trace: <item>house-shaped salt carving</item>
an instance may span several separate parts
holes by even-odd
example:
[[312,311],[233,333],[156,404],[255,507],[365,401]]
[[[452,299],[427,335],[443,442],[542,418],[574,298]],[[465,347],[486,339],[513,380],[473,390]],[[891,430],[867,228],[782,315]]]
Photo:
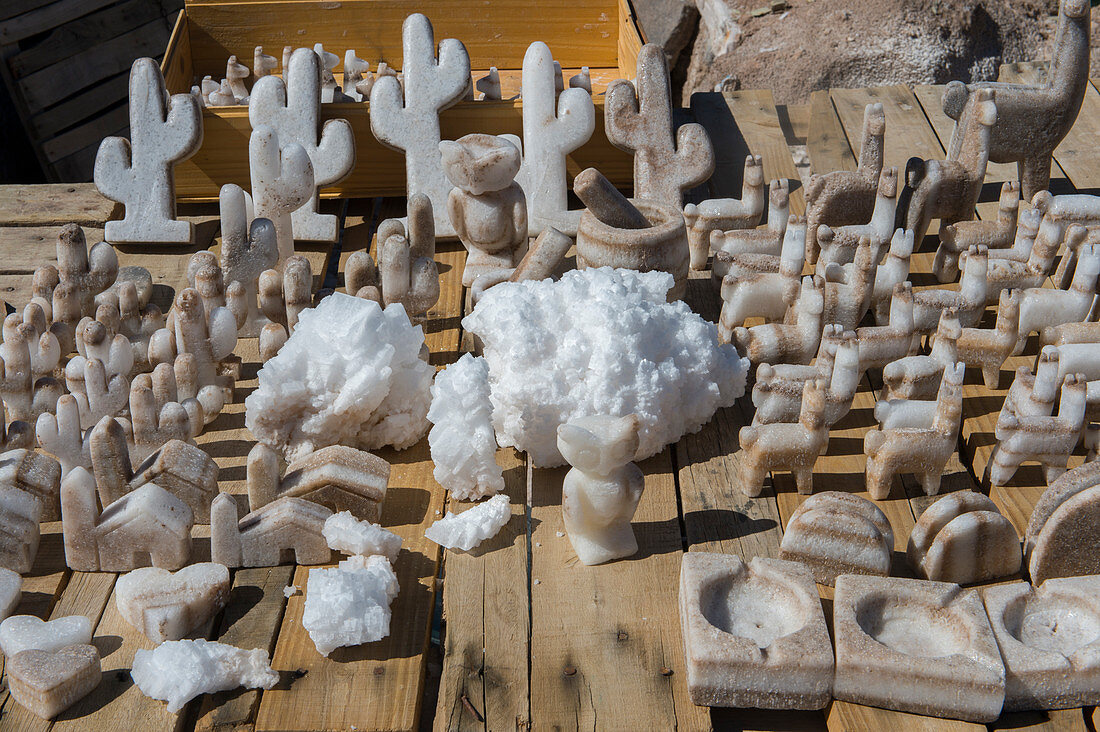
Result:
[[0,485],[15,487],[35,497],[42,504],[41,521],[55,521],[60,519],[59,491],[61,476],[61,467],[58,461],[44,454],[28,449],[17,449],[0,453]]
[[238,522],[236,502],[229,494],[221,493],[213,502],[211,509],[211,561],[230,567],[262,567],[294,562],[301,565],[320,564],[330,561],[331,552],[322,533],[325,520],[333,514],[328,508],[304,499],[293,497],[282,497],[249,513]]
[[191,531],[193,520],[191,509],[177,497],[153,483],[145,484],[108,505],[100,515],[97,509],[95,480],[87,470],[77,467],[67,475],[61,486],[61,501],[66,563],[73,570],[123,572],[150,565],[175,571],[187,564],[191,550]]
[[10,486],[0,485],[0,566],[21,574],[29,572],[36,554],[40,537],[39,521],[42,505],[35,497],[26,492]]
[[390,473],[390,465],[384,460],[368,452],[341,445],[329,446],[316,451],[290,464],[282,480],[278,479],[278,454],[261,443],[254,448],[248,458],[247,477],[250,509],[254,511],[280,497],[293,497],[302,498],[322,505],[334,512],[349,511],[358,519],[378,523]]

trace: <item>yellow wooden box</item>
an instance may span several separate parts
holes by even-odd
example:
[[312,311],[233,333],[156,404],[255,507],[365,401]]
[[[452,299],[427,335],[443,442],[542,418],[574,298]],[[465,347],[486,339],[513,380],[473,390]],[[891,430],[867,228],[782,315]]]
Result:
[[[630,156],[611,146],[603,131],[603,88],[615,78],[634,78],[637,54],[643,42],[629,0],[426,0],[415,2],[400,0],[188,0],[180,14],[161,66],[170,93],[185,93],[205,75],[224,78],[228,56],[234,55],[251,68],[255,45],[263,45],[266,53],[280,58],[284,45],[312,47],[317,42],[341,57],[349,47],[374,66],[381,60],[398,69],[402,67],[402,24],[409,12],[423,12],[433,23],[437,43],[444,38],[459,38],[468,50],[475,80],[494,65],[500,71],[505,100],[518,93],[522,60],[529,43],[544,40],[568,76],[584,66],[590,67],[596,110],[596,129],[591,140],[570,156],[572,172],[594,165],[620,187],[629,188],[633,182]],[[203,109],[204,141],[198,153],[175,168],[177,197],[181,201],[212,201],[226,182],[249,188],[248,139],[251,131],[246,105]],[[322,118],[347,118],[354,129],[358,160],[352,174],[340,183],[322,190],[322,197],[353,197],[401,195],[405,192],[404,155],[379,144],[370,130],[368,102],[322,104]],[[441,114],[442,137],[451,140],[473,132],[522,135],[522,103],[515,101],[462,101]],[[334,70],[339,80],[343,63]]]

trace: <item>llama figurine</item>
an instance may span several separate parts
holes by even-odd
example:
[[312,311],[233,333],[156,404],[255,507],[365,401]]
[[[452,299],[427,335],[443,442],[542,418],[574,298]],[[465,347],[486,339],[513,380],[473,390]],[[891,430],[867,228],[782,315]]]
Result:
[[719,325],[720,332],[730,333],[751,317],[761,317],[771,322],[783,319],[796,296],[803,263],[804,246],[802,235],[804,229],[793,216],[785,236],[782,254],[778,257],[762,254],[730,254],[720,250],[716,255],[712,267],[713,276],[721,282],[720,293],[723,301]]
[[844,331],[838,324],[825,325],[816,362],[813,366],[759,364],[752,393],[753,404],[756,408],[753,424],[761,424],[797,421],[800,412],[803,386],[806,381],[823,377],[828,385],[824,395],[824,409],[822,417],[827,425],[834,425],[850,411],[862,372],[859,368],[859,345],[853,331]]
[[1007,249],[1014,246],[1017,230],[1020,200],[1018,183],[1010,181],[1002,184],[997,219],[989,221],[962,221],[945,226],[940,233],[940,243],[937,249],[933,265],[933,272],[941,283],[953,282],[959,273],[958,266],[959,255],[971,246],[984,245],[990,250],[1001,249]]
[[914,326],[919,333],[930,333],[937,327],[942,311],[946,309],[954,309],[958,316],[959,322],[965,327],[973,327],[977,325],[985,309],[988,285],[987,277],[989,260],[986,246],[976,246],[967,251],[962,261],[963,273],[958,290],[932,289],[914,292]]
[[562,506],[564,523],[571,543],[581,562],[588,566],[631,556],[638,551],[638,544],[630,523],[644,488],[644,474],[632,461],[639,445],[638,418],[632,414],[619,418],[601,415],[578,418],[559,426],[557,433],[558,448],[572,468],[566,475],[563,483]]
[[938,391],[940,379],[944,368],[957,362],[957,340],[961,330],[959,320],[954,310],[949,309],[942,312],[930,353],[926,355],[915,355],[906,357],[885,366],[883,372],[883,379],[887,399],[913,399],[920,400],[933,398]]
[[826,379],[807,379],[803,388],[799,421],[795,423],[778,423],[744,426],[739,433],[739,440],[742,447],[741,465],[742,489],[749,496],[759,496],[767,473],[787,469],[794,474],[798,494],[812,494],[814,463],[827,447],[830,428],[824,419]]
[[993,329],[972,328],[961,328],[957,341],[957,358],[965,363],[970,367],[977,366],[981,368],[986,387],[993,389],[999,385],[1001,367],[1015,348],[1018,338],[1021,297],[1021,291],[1017,289],[1011,289],[1000,292],[995,325]]
[[871,307],[877,269],[878,249],[870,238],[863,237],[856,251],[854,261],[845,265],[831,264],[826,268],[824,318],[825,322],[841,324],[845,329],[855,329]]
[[824,284],[819,278],[805,277],[802,281],[802,285],[798,300],[793,304],[790,322],[761,324],[749,328],[739,327],[729,331],[719,322],[719,337],[722,342],[733,342],[740,353],[745,353],[752,363],[777,363],[808,364],[819,347],[822,331],[822,316],[824,304]]
[[888,321],[885,325],[861,327],[855,330],[859,349],[860,374],[870,368],[883,368],[888,364],[908,356],[919,346],[920,336],[915,333],[913,326],[913,302],[912,283],[905,281],[895,285],[892,298],[888,299],[889,311]]
[[[1100,197],[1086,194],[1069,194],[1054,196],[1048,191],[1040,191],[1032,198],[1032,205],[1041,216],[1041,221],[1035,242],[1057,251],[1058,245],[1068,233],[1068,227],[1077,224],[1090,228],[1100,225]],[[1066,254],[1059,263],[1054,282],[1055,287],[1064,288],[1068,286],[1076,261],[1076,254],[1081,242],[1071,242],[1066,240]]]
[[1097,277],[1100,272],[1100,255],[1092,246],[1084,246],[1081,251],[1080,260],[1076,267],[1070,288],[1066,290],[1038,287],[1026,289],[1023,293],[1020,308],[1019,325],[1014,355],[1022,353],[1028,335],[1033,332],[1041,333],[1046,329],[1063,324],[1084,321],[1089,312],[1096,294]]
[[[994,250],[987,272],[987,304],[995,301],[1001,291],[1008,289],[1027,289],[1041,286],[1052,271],[1057,254],[1063,238],[1043,237],[1037,236],[1036,230],[1041,228],[1036,210],[1032,209],[1021,214],[1016,243],[1011,250]],[[1064,240],[1070,250],[1084,242],[1087,236],[1086,228],[1079,225],[1071,225],[1064,233]]]
[[[777,256],[780,252],[789,216],[789,183],[785,180],[773,180],[769,187],[769,205],[766,229],[742,228],[717,229],[709,234],[708,251],[725,251],[733,254],[746,253],[756,253]],[[705,262],[699,269],[705,267]],[[685,212],[685,219],[689,218]]]
[[[891,167],[882,169],[880,177],[873,211],[869,223],[832,227],[823,224],[818,231],[819,258],[817,262],[817,274],[824,276],[828,264],[833,263],[844,265],[852,262],[857,248],[862,238],[867,237],[880,246],[889,241],[893,232],[896,215],[897,183],[897,167]],[[827,228],[833,234],[827,246],[820,238]]]
[[[735,279],[763,273],[784,273],[789,277],[800,278],[804,260],[805,219],[801,217],[786,215],[786,205],[782,209],[771,208],[772,215],[778,216],[781,212],[785,217],[781,226],[770,216],[767,230],[737,230],[722,232],[715,232],[712,236],[715,254],[712,264],[712,281],[721,288],[724,277],[733,270]],[[803,251],[797,251],[794,247],[801,247]]]
[[[764,206],[764,177],[761,156],[747,155],[744,167],[742,196],[740,200],[729,198],[705,200],[698,204],[690,203],[685,206],[683,212],[687,226],[690,252],[690,267],[694,270],[704,270],[711,246],[712,232],[735,230],[753,230],[760,220]],[[787,217],[785,213],[778,221],[785,222]],[[771,214],[769,210],[769,225],[771,222]]]
[[872,306],[876,322],[881,325],[888,321],[891,307],[891,297],[897,285],[908,281],[910,266],[910,259],[913,252],[914,238],[913,232],[897,228],[892,238],[884,260],[876,269],[872,297]]
[[[997,444],[989,470],[991,484],[1004,486],[1012,478],[1022,463],[1031,460],[1039,462],[1043,468],[1045,480],[1049,484],[1066,471],[1070,454],[1079,441],[1084,422],[1086,403],[1086,382],[1081,374],[1069,374],[1063,379],[1057,416],[1052,416],[1053,400],[1049,402],[1051,408],[1040,414],[1021,414],[1013,409],[1014,404],[1027,402],[1010,402],[1007,398],[998,418],[995,433]],[[1023,381],[1020,391],[1026,390],[1029,385],[1035,386],[1037,381],[1022,367],[1017,373],[1017,381]]]

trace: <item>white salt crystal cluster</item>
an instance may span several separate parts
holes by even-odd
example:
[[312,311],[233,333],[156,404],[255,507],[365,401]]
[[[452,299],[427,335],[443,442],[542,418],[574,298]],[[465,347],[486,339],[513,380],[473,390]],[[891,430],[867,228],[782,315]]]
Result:
[[441,519],[432,524],[424,533],[427,538],[447,548],[469,551],[484,541],[496,535],[508,522],[511,516],[511,510],[508,495],[500,494],[459,514],[449,512]]
[[322,533],[328,545],[331,549],[351,555],[382,555],[392,564],[397,559],[402,543],[402,538],[376,524],[356,519],[348,510],[328,516],[323,526]]
[[267,652],[261,649],[245,650],[221,643],[200,639],[163,642],[153,650],[138,650],[135,654],[131,674],[136,685],[146,696],[168,702],[168,711],[174,713],[179,711],[187,702],[201,694],[233,689],[238,687],[271,689],[279,680],[278,673],[271,669]]
[[302,624],[320,653],[327,657],[335,648],[377,641],[389,635],[391,615],[390,604],[397,595],[399,588],[396,576],[389,561],[382,555],[364,556],[353,556],[332,568],[314,568],[309,571]]
[[498,493],[504,488],[502,470],[495,460],[497,444],[492,422],[488,366],[483,358],[466,354],[438,374],[431,389],[432,400],[427,419],[433,424],[428,436],[431,456],[435,465],[433,476],[457,500],[475,500]]
[[669,273],[600,268],[570,271],[560,279],[499,284],[486,292],[473,312],[461,321],[464,328],[482,340],[490,377],[493,423],[499,444],[528,452],[536,467],[554,467],[565,463],[557,447],[557,426],[583,416],[637,414],[640,425],[640,446],[635,458],[641,461],[707,423],[718,408],[729,406],[744,393],[747,364],[732,345],[719,345],[716,326],[695,314],[682,302],[667,303],[666,292],[674,283]]
[[412,325],[400,303],[383,308],[371,300],[335,293],[325,297],[316,308],[303,310],[290,340],[258,371],[258,387],[246,400],[246,425],[258,440],[283,453],[289,462],[322,447],[338,444],[369,450],[391,445],[400,450],[414,444],[426,431],[433,368],[419,358],[424,341],[422,327]]

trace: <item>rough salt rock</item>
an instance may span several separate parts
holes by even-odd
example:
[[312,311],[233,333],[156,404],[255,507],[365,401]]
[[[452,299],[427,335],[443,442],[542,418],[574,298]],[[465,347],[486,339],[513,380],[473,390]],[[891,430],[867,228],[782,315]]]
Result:
[[5,667],[5,671],[11,696],[21,705],[43,719],[51,719],[70,707],[98,687],[102,677],[100,657],[98,650],[95,646],[85,644],[69,646],[55,651],[27,650],[9,658]]
[[781,559],[801,562],[810,567],[816,581],[822,584],[833,585],[839,575],[851,573],[874,575],[889,575],[894,538],[892,528],[885,514],[872,502],[857,495],[836,491],[827,491],[810,497],[793,513],[784,533],[780,548]]
[[715,326],[691,312],[683,302],[668,303],[666,298],[673,281],[670,274],[601,268],[568,272],[558,281],[503,283],[487,291],[472,314],[463,319],[463,328],[482,339],[485,358],[489,366],[493,422],[499,444],[528,452],[536,467],[554,467],[565,463],[556,445],[557,426],[582,416],[637,414],[640,424],[640,446],[634,460],[643,460],[707,422],[718,408],[731,405],[744,392],[747,364],[731,345],[718,346]]
[[960,491],[946,496],[924,510],[910,534],[907,550],[908,563],[917,575],[930,580],[969,584],[1015,574],[1019,570],[1022,559],[1019,539],[1013,526],[999,511],[991,499],[982,494],[971,491]]
[[332,514],[328,508],[304,499],[293,497],[283,497],[252,511],[238,521],[236,502],[230,494],[220,493],[211,505],[211,559],[230,568],[275,566],[291,559],[298,565],[320,564],[331,560],[331,552],[322,534],[325,522]]
[[228,598],[230,586],[228,569],[224,565],[208,562],[191,565],[173,573],[166,570],[153,567],[140,568],[121,576],[115,585],[115,598],[120,614],[132,625],[140,630],[154,643],[181,639],[208,620],[225,606]]
[[1006,676],[1004,711],[1064,709],[1096,705],[1100,699],[1100,576],[1050,579],[1036,588],[1024,581],[981,588],[982,597],[1005,664]]
[[40,531],[41,503],[30,494],[13,487],[0,485],[0,566],[21,574],[29,572],[32,568],[40,540]]
[[167,701],[168,712],[176,713],[189,701],[201,694],[234,689],[238,687],[271,689],[279,681],[279,674],[271,669],[268,654],[264,649],[245,650],[221,643],[199,639],[163,642],[153,650],[138,649],[135,654],[131,676],[138,687],[147,697]]
[[399,450],[411,446],[427,431],[433,368],[419,358],[424,341],[422,327],[411,325],[402,306],[395,304],[382,310],[377,303],[336,292],[301,314],[296,329],[274,358],[268,361],[258,373],[259,386],[246,399],[246,425],[256,438],[293,460],[327,445],[343,444],[369,450],[391,444]]
[[428,436],[435,478],[456,500],[475,500],[496,494],[505,488],[502,471],[495,458],[497,443],[492,423],[492,405],[490,401],[489,369],[485,359],[467,354],[438,374],[431,388],[432,403],[427,416],[433,425]]
[[22,578],[18,573],[0,566],[0,621],[7,618],[17,607],[21,599]]
[[322,533],[330,548],[351,555],[360,555],[364,556],[383,555],[393,564],[396,560],[402,544],[402,538],[374,523],[358,520],[348,510],[331,515],[325,522]]
[[562,503],[564,523],[572,545],[582,564],[593,565],[634,555],[639,548],[631,523],[644,487],[644,474],[632,460],[638,446],[638,419],[632,414],[621,418],[597,416],[576,419],[558,427],[558,448],[572,467],[563,481]]
[[814,581],[808,569],[798,563],[756,556],[747,566],[739,556],[700,552],[685,553],[680,570],[679,604],[686,658],[688,691],[696,705],[780,709],[822,709],[831,699],[834,667],[832,645]]
[[306,629],[319,652],[326,657],[336,648],[377,641],[389,635],[391,615],[390,605],[400,589],[390,562],[383,556],[375,555],[370,557],[354,556],[341,562],[334,568],[314,568],[309,571],[302,625]]
[[1051,484],[1035,505],[1025,533],[1025,553],[1029,575],[1033,584],[1038,585],[1049,578],[1100,574],[1100,462],[1093,461],[1064,474]]
[[93,628],[92,622],[88,617],[81,615],[66,616],[47,621],[31,615],[18,615],[7,618],[0,625],[0,649],[8,659],[23,651],[33,649],[45,651],[55,651],[67,646],[91,643]]
[[478,504],[459,514],[448,511],[445,516],[432,524],[425,532],[425,537],[447,548],[469,551],[484,541],[493,537],[507,524],[512,515],[508,495],[499,494],[482,503]]
[[982,602],[976,590],[963,590],[956,584],[897,578],[843,575],[837,579],[833,605],[836,660],[834,698],[843,701],[918,714],[984,723],[998,719],[1005,696],[1005,669]]

